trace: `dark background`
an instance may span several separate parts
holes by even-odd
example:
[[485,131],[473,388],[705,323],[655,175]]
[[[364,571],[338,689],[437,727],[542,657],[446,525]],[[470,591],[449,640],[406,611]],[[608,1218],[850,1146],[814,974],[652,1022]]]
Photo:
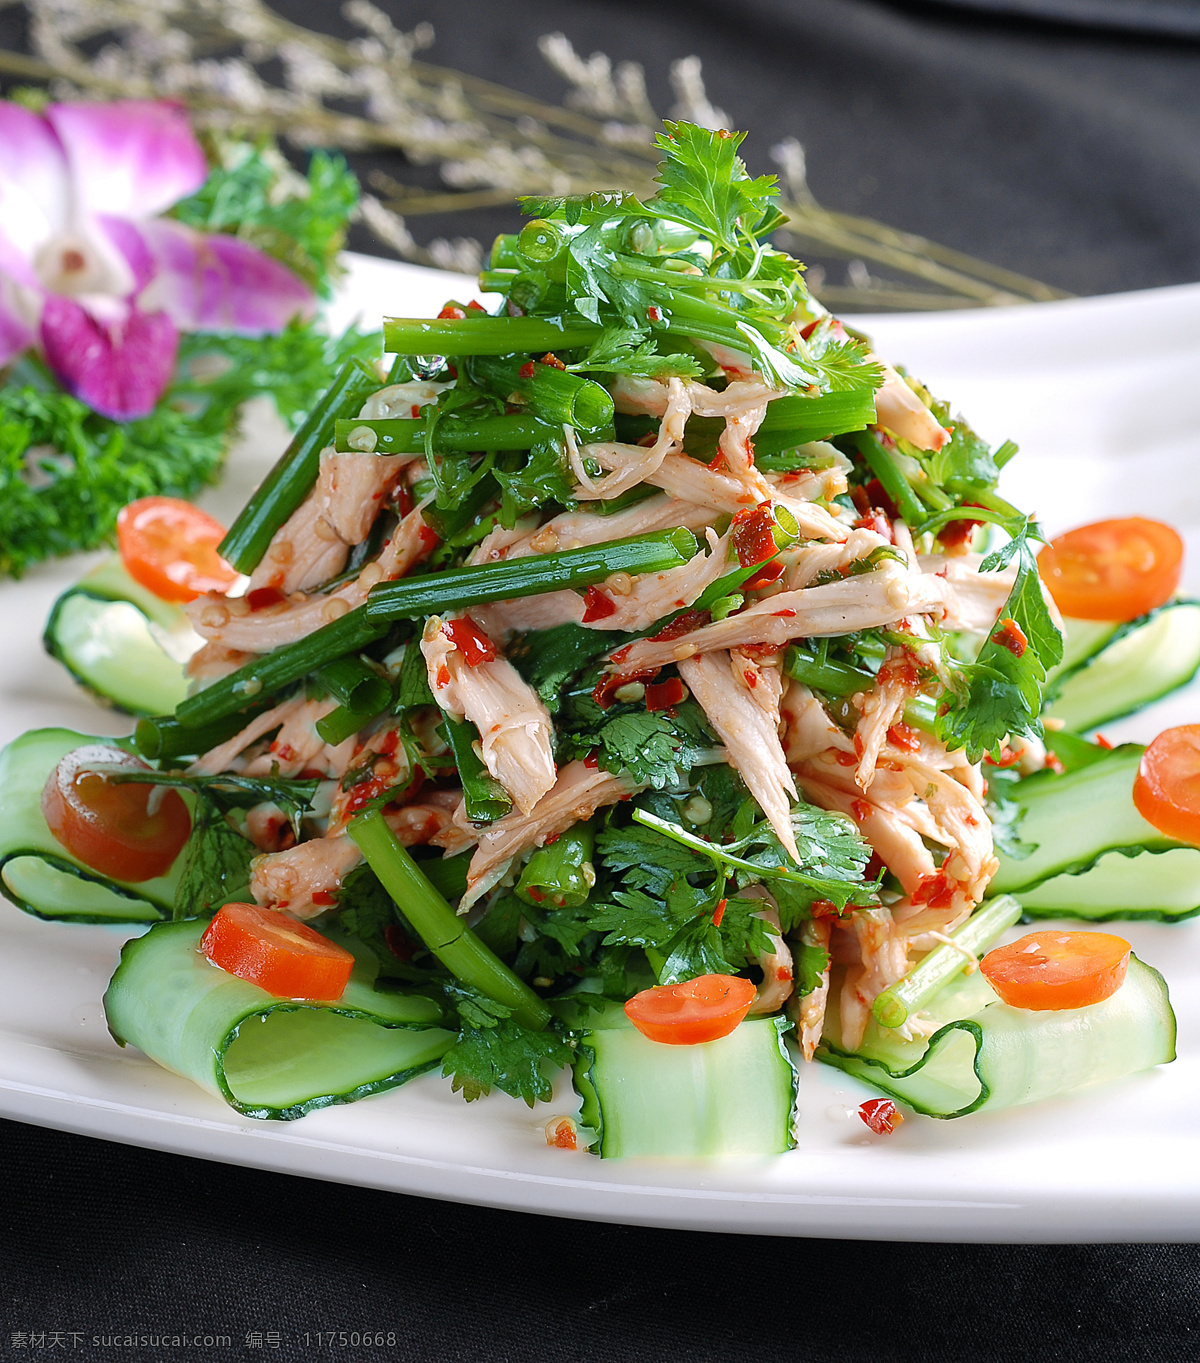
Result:
[[[421,1201],[206,1163],[0,1122],[0,1358],[32,1357],[39,1351],[12,1347],[11,1331],[230,1333],[233,1349],[156,1354],[121,1348],[121,1357],[399,1358],[418,1360],[719,1360],[724,1363],[992,1360],[1176,1360],[1200,1357],[1200,1257],[1192,1246],[963,1247],[747,1238],[591,1225]],[[380,1],[403,26],[428,18],[439,34],[429,58],[556,100],[563,88],[536,53],[538,34],[561,29],[580,50],[643,62],[659,112],[668,113],[667,65],[693,52],[703,59],[710,98],[751,134],[747,149],[755,170],[768,170],[767,148],[789,134],[807,145],[812,188],[826,206],[875,217],[1077,293],[1103,293],[1200,279],[1200,4],[1180,0],[963,0],[963,4],[874,4],[861,0],[569,0]],[[396,1350],[316,1350],[304,1330],[396,1330]],[[412,219],[416,235],[492,235],[515,217],[491,210],[462,219]],[[311,26],[338,23],[334,5],[292,2],[278,8]],[[20,13],[0,9],[0,42],[20,41]],[[281,1332],[279,1349],[243,1347],[249,1330]],[[377,165],[403,176],[395,161],[356,158],[360,172]]]

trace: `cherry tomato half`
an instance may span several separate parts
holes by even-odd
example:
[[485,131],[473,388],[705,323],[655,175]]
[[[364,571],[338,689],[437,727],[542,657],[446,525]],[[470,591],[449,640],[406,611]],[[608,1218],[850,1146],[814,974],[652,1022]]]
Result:
[[983,957],[979,968],[1004,1003],[1027,1010],[1054,1011],[1085,1007],[1110,997],[1124,982],[1131,950],[1129,942],[1112,934],[1056,930],[1032,933],[1009,945],[998,947]]
[[1183,542],[1175,530],[1160,522],[1140,517],[1100,521],[1077,528],[1055,538],[1038,555],[1039,574],[1063,615],[1084,619],[1129,621],[1170,601],[1179,586],[1183,562]]
[[625,1005],[625,1011],[635,1027],[651,1040],[667,1044],[686,1045],[708,1042],[729,1035],[745,1017],[755,997],[756,988],[750,980],[722,974],[709,974],[676,984],[653,987],[634,995]]
[[216,520],[188,502],[168,497],[147,497],[126,505],[117,519],[117,543],[126,569],[135,580],[166,602],[185,603],[208,591],[225,593],[236,580],[239,574],[216,553],[226,531]]
[[220,908],[201,939],[201,951],[216,965],[239,978],[250,981],[276,997],[314,1001],[335,1001],[342,996],[354,965],[354,956],[310,927],[279,911],[248,903],[230,903]]
[[189,813],[178,792],[141,784],[111,782],[91,767],[110,765],[152,770],[131,753],[102,744],[89,744],[66,753],[49,777],[42,792],[41,810],[52,835],[84,865],[122,882],[139,883],[167,873],[192,832]]
[[1143,754],[1133,788],[1133,801],[1140,814],[1166,836],[1200,846],[1200,725],[1186,725],[1166,730],[1154,739]]

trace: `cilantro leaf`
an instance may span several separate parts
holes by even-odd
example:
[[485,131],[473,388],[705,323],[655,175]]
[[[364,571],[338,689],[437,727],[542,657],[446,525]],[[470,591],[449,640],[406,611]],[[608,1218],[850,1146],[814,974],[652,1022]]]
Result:
[[[1041,734],[1042,690],[1048,670],[1062,660],[1062,635],[1055,624],[1044,597],[1029,536],[1039,533],[1033,520],[1027,518],[1009,542],[983,560],[979,571],[996,571],[1016,557],[1017,575],[1001,614],[1000,626],[985,642],[974,663],[957,666],[956,685],[939,708],[938,735],[949,749],[963,748],[973,762],[985,752],[997,753],[1006,734]],[[1010,623],[1019,634],[1008,630]]]
[[830,955],[824,948],[806,943],[792,943],[792,952],[797,994],[802,997],[820,987],[824,973],[830,966]]
[[628,773],[632,779],[658,789],[683,783],[691,769],[718,744],[710,733],[702,709],[690,699],[674,708],[675,713],[642,711],[619,715],[605,723],[598,732],[599,760],[607,771]]
[[558,714],[564,702],[562,691],[566,682],[613,646],[614,638],[611,633],[569,622],[548,629],[529,632],[512,641],[507,648],[507,656],[523,677],[535,690],[552,715]]
[[520,457],[508,461],[511,467],[501,467],[499,461],[492,471],[503,492],[499,522],[510,530],[522,515],[552,501],[572,510],[575,505],[573,494],[574,485],[561,441],[545,440],[534,444],[525,462],[520,463]]
[[183,771],[152,770],[96,763],[95,770],[103,772],[105,779],[115,784],[143,784],[203,792],[223,811],[269,802],[275,804],[285,813],[298,837],[300,820],[310,808],[320,780],[278,777],[251,777],[229,772],[213,774],[196,774]]
[[658,354],[655,341],[643,331],[628,327],[613,326],[606,328],[582,360],[567,366],[571,372],[599,371],[658,379],[673,377],[700,379],[704,372],[702,365],[694,356],[682,353]]
[[512,1009],[455,980],[442,986],[446,1001],[456,1010],[461,1026],[458,1038],[443,1059],[442,1075],[452,1078],[452,1088],[470,1102],[498,1088],[532,1107],[536,1101],[550,1098],[553,1087],[548,1071],[570,1064],[575,1054],[570,1044],[554,1026],[539,1032],[521,1026],[511,1020]]
[[666,132],[656,135],[656,145],[666,154],[656,177],[662,188],[647,207],[659,214],[697,227],[729,254],[738,250],[746,236],[751,236],[777,199],[776,176],[762,176],[751,180],[737,152],[746,134],[740,132],[712,131],[687,122],[665,121]]
[[175,895],[172,915],[175,920],[205,916],[226,903],[250,901],[250,863],[258,850],[250,841],[232,827],[214,801],[202,794],[198,798],[193,818],[192,834],[186,849],[183,871]]

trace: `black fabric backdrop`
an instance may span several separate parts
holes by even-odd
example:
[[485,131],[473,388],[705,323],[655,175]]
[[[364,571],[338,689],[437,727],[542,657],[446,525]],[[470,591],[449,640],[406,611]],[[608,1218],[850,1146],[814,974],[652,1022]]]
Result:
[[[463,1360],[837,1360],[1169,1360],[1200,1357],[1200,1257],[1192,1246],[955,1247],[745,1238],[593,1225],[441,1204],[211,1164],[0,1122],[5,1193],[0,1200],[0,1358],[49,1353],[52,1331],[67,1332],[62,1350],[76,1357],[319,1357]],[[642,61],[660,93],[670,59],[694,52],[703,57],[711,98],[752,134],[748,152],[761,170],[772,140],[791,133],[807,144],[814,190],[830,206],[872,215],[1080,293],[1147,287],[1200,278],[1200,47],[1179,37],[1199,30],[1197,4],[1111,0],[966,0],[962,6],[881,5],[856,0],[692,0],[688,4],[619,0],[524,0],[520,7],[479,0],[391,0],[388,9],[406,25],[427,17],[439,31],[434,59],[555,98],[561,87],[536,55],[536,35],[559,28],[583,51]],[[147,1333],[231,1336],[229,1348],[91,1346],[92,1336]],[[395,1330],[394,1349],[318,1348],[306,1330]],[[488,234],[512,222],[500,211],[461,222],[427,220],[421,231]],[[331,5],[280,6],[310,24],[339,22]],[[42,1349],[17,1345],[15,1331],[44,1335]],[[0,35],[17,33],[19,17],[0,13]]]

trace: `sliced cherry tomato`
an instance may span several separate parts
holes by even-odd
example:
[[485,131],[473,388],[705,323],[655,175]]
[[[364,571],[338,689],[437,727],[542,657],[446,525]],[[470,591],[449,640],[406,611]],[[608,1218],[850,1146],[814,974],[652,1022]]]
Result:
[[1140,814],[1166,836],[1200,846],[1200,725],[1186,725],[1166,730],[1154,739],[1143,754],[1133,788],[1133,801]]
[[147,497],[127,505],[117,519],[117,542],[126,569],[134,579],[163,600],[184,604],[209,591],[225,593],[237,579],[238,573],[216,553],[226,531],[216,520],[188,502],[168,497]]
[[981,960],[979,968],[1004,1003],[1027,1010],[1052,1011],[1081,1008],[1108,999],[1124,982],[1131,950],[1128,941],[1108,933],[1048,930],[1032,933],[1011,944],[994,949]]
[[1084,619],[1129,621],[1170,601],[1179,586],[1183,561],[1183,541],[1173,528],[1160,522],[1140,517],[1101,521],[1080,527],[1055,538],[1038,554],[1039,573],[1063,615]]
[[142,784],[112,782],[91,768],[108,765],[152,770],[131,753],[104,744],[89,744],[66,753],[49,777],[42,792],[41,809],[52,835],[85,866],[120,881],[138,883],[166,874],[191,834],[191,819],[179,792]]
[[651,1040],[667,1044],[684,1045],[698,1044],[718,1039],[731,1033],[745,1017],[755,996],[756,988],[751,981],[738,977],[720,974],[709,974],[676,984],[653,987],[634,995],[625,1005],[625,1011],[635,1027]]
[[201,949],[211,962],[233,975],[254,983],[275,997],[316,1001],[335,1001],[342,996],[354,965],[354,956],[307,925],[279,911],[248,903],[229,903],[218,911],[201,939]]

